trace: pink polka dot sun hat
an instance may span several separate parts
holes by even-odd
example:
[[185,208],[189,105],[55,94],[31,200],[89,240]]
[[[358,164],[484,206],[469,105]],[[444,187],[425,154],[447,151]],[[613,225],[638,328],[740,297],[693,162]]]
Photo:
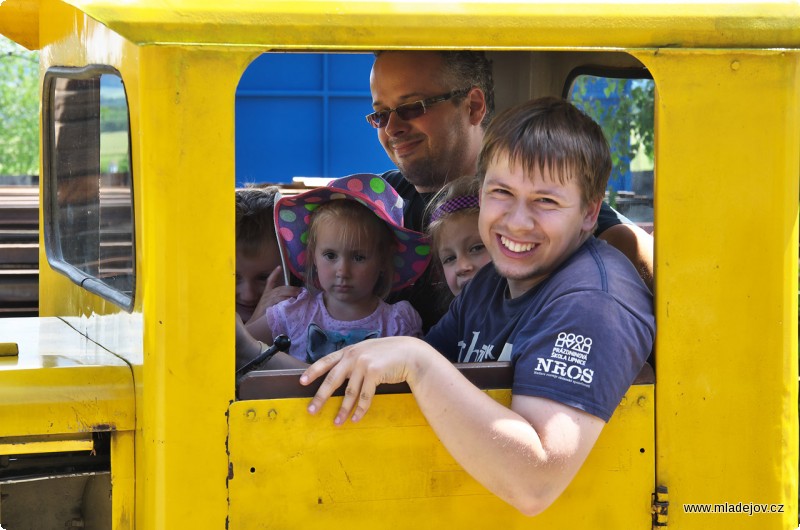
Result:
[[300,278],[304,277],[305,267],[308,259],[307,252],[308,230],[312,213],[317,207],[329,201],[343,199],[356,201],[368,208],[387,224],[393,233],[397,244],[397,252],[394,258],[394,273],[392,291],[396,291],[414,283],[425,270],[430,259],[430,246],[426,235],[403,227],[403,201],[394,188],[378,175],[370,174],[356,174],[333,180],[325,187],[320,187],[298,195],[283,197],[276,203],[274,214],[278,239],[287,258],[286,263],[293,274]]

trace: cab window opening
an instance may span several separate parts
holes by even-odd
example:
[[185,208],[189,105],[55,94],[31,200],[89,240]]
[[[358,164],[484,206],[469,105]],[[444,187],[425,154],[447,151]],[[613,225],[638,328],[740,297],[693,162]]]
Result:
[[573,70],[569,75],[563,96],[580,108],[601,125],[611,148],[613,166],[606,194],[606,202],[626,217],[651,234],[654,228],[653,202],[654,170],[654,113],[655,85],[649,73],[643,69],[613,69],[597,67],[583,67]]
[[119,73],[111,67],[90,66],[83,68],[52,68],[45,74],[43,111],[44,137],[44,199],[45,237],[48,260],[52,267],[70,278],[73,282],[129,311],[133,308],[135,286],[133,220],[133,199],[131,170],[129,112],[123,81]]
[[[318,54],[269,52],[257,58],[243,75],[237,90],[236,130],[237,140],[236,188],[240,191],[245,187],[260,187],[276,184],[281,195],[295,195],[349,173],[368,172],[379,174],[394,167],[375,137],[375,130],[363,123],[363,115],[371,110],[369,74],[373,60],[372,54],[358,58],[368,66],[347,75],[348,98],[362,97],[362,103],[346,117],[316,114],[319,109],[336,107],[329,103],[308,103],[312,110],[298,110],[303,98],[322,97],[321,87],[332,85],[332,81],[316,77],[330,74],[332,61],[343,61],[349,56],[364,55],[341,53]],[[562,70],[567,87],[561,95],[582,109],[600,124],[609,139],[614,167],[605,200],[647,232],[653,233],[653,110],[654,84],[647,71],[632,58],[621,54],[607,54],[610,63],[630,65],[624,68],[591,68],[579,66],[587,54],[559,54],[572,69]],[[552,93],[559,76],[557,69],[552,71],[546,66],[557,54],[508,52],[493,52],[488,55],[500,72],[495,71],[499,108]],[[291,149],[276,147],[273,139],[281,137],[276,127],[285,127],[288,122],[273,111],[276,106],[293,107],[288,112],[293,116],[305,116],[327,126],[334,122],[340,126],[337,135],[349,138],[348,148],[356,153],[348,156],[356,165],[345,171],[333,169],[325,152],[315,151],[315,144],[333,148],[328,142],[312,136],[297,140],[290,131],[284,134],[293,149],[304,149],[305,156],[299,159]],[[291,77],[292,86],[281,87],[274,86],[283,75],[276,75],[283,68],[297,68],[303,73]],[[635,92],[635,105],[629,104],[622,117],[616,115],[624,99]],[[266,146],[270,150],[269,161],[254,162],[247,158],[256,152],[264,156]],[[258,374],[259,379],[269,375],[269,371],[244,376],[244,385]],[[319,170],[310,176],[302,168],[310,162]],[[379,162],[373,163],[369,157],[361,154],[377,150]],[[649,377],[643,372],[642,382],[652,382],[652,367],[646,366]],[[260,394],[247,389],[239,398],[250,399]],[[295,372],[274,371],[275,377],[300,374]],[[285,166],[291,169],[284,176],[272,171]],[[525,64],[525,71],[508,68],[513,64]]]

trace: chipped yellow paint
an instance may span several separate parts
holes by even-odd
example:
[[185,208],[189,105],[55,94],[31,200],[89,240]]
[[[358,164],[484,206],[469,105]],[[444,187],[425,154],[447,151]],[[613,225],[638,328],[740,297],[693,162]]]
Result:
[[90,435],[85,435],[78,437],[71,435],[46,435],[48,436],[30,437],[0,438],[0,455],[14,455],[48,453],[80,451],[90,451],[94,450],[94,443]]
[[90,432],[97,430],[133,430],[135,423],[133,385],[131,369],[126,363],[55,318],[0,318],[0,336],[17,339],[20,351],[18,357],[0,357],[0,438]]
[[[649,500],[655,479],[654,388],[651,383],[632,387],[610,421],[577,477],[555,504],[535,519],[527,518],[490,493],[463,470],[438,441],[410,394],[376,396],[368,414],[359,423],[332,424],[342,398],[334,398],[318,416],[310,416],[306,409],[309,399],[282,399],[234,402],[230,411],[230,529],[283,528],[326,529],[335,527],[343,520],[352,529],[440,527],[443,521],[451,528],[556,528],[569,521],[569,528],[597,527],[619,529],[649,528],[650,516]],[[509,405],[510,391],[489,391],[496,400]],[[281,509],[266,509],[267,504]]]

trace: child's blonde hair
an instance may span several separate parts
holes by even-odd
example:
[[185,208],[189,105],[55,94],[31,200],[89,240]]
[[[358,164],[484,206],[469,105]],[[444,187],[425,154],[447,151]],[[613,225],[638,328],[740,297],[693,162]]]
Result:
[[317,245],[317,226],[328,223],[335,223],[339,230],[340,240],[354,247],[365,245],[367,250],[376,254],[380,264],[381,273],[372,293],[384,300],[391,290],[394,273],[394,257],[397,246],[394,235],[385,222],[366,207],[353,200],[339,199],[327,202],[315,209],[311,215],[308,234],[307,255],[311,266],[305,266],[305,282],[307,289],[317,288],[319,284],[316,272],[316,266],[313,262]]

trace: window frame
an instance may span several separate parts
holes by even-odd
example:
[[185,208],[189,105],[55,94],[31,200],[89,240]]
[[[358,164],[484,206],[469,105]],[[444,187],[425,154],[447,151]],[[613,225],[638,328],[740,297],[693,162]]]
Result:
[[[645,67],[635,67],[631,66],[619,67],[602,66],[589,64],[578,66],[569,71],[562,89],[562,98],[567,101],[570,101],[570,92],[576,80],[582,76],[591,76],[601,78],[625,80],[647,80],[652,81],[657,91],[657,87],[650,71]],[[652,233],[654,226],[654,219],[642,221],[630,221]],[[653,195],[652,200],[654,206],[655,200],[655,191],[653,188]],[[654,135],[654,143],[655,141],[655,131],[653,131]],[[611,145],[608,146],[613,149]]]
[[[75,284],[111,302],[130,313],[134,306],[137,280],[136,267],[136,258],[134,172],[131,147],[130,106],[124,80],[118,70],[108,65],[93,64],[82,67],[51,67],[44,73],[42,90],[42,200],[44,239],[47,261],[52,268],[68,277]],[[119,290],[107,283],[101,278],[92,275],[69,262],[64,257],[61,241],[57,187],[58,179],[55,173],[58,160],[55,137],[55,80],[64,78],[82,80],[99,78],[103,75],[113,75],[120,79],[125,98],[128,127],[127,134],[127,149],[130,180],[131,240],[131,289],[129,294]]]

